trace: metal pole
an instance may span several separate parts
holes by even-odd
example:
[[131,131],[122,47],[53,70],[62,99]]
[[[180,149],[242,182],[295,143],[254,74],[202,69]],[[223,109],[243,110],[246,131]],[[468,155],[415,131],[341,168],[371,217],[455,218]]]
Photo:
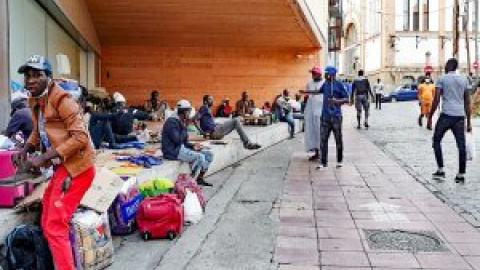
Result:
[[470,10],[469,6],[471,1],[467,0],[465,2],[465,15],[464,26],[463,28],[465,32],[466,47],[467,53],[467,63],[468,69],[467,67],[468,73],[469,77],[470,76],[471,70],[471,60],[470,53],[469,34],[469,19],[470,15],[469,14]]
[[[475,0],[475,34],[474,32],[475,40],[475,62],[478,66],[479,60],[479,47],[478,40],[479,22],[479,0]],[[479,68],[477,67],[475,70],[475,75],[478,80],[479,71]]]
[[453,47],[453,52],[452,50],[453,56],[453,57],[459,60],[458,46],[459,42],[460,35],[459,34],[459,12],[460,14],[459,5],[459,0],[455,0],[455,4],[454,9],[455,10],[454,27]]

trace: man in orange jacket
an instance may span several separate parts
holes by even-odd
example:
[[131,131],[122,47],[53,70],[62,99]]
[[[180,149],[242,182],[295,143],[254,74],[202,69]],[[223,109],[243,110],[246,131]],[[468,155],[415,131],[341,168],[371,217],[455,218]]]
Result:
[[421,110],[420,115],[418,121],[419,126],[423,126],[423,118],[424,116],[428,119],[432,106],[433,101],[435,94],[435,86],[432,82],[431,78],[427,77],[424,82],[425,83],[420,84],[418,88],[418,98],[420,102]]
[[[35,55],[17,70],[20,74],[24,74],[25,88],[30,92],[29,104],[32,111],[34,128],[25,146],[15,157],[15,162],[19,164],[26,163],[33,167],[41,167],[54,166],[54,173],[45,192],[43,199],[42,227],[51,250],[57,270],[75,270],[69,235],[70,221],[84,195],[91,185],[95,175],[94,160],[94,152],[88,131],[84,124],[82,111],[79,105],[70,94],[61,89],[51,78],[52,74],[50,61],[43,56]],[[27,155],[39,149],[41,154],[33,156]]]

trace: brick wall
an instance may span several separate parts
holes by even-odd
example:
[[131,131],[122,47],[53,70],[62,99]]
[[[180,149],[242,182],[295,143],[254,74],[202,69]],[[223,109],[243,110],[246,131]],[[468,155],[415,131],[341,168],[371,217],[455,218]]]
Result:
[[219,48],[185,47],[181,48],[128,46],[122,47],[117,46],[113,47],[102,46],[101,83],[110,94],[116,91],[124,93],[130,105],[136,105],[143,104],[149,97],[150,92],[155,89],[159,89],[161,97],[173,105],[181,98],[185,98],[193,102],[195,106],[199,106],[204,94],[208,93],[213,95],[217,103],[226,96],[233,102],[239,99],[241,92],[248,91],[257,104],[262,103],[266,100],[271,100],[285,88],[290,88],[294,93],[303,88],[310,78],[308,70],[319,61],[317,49],[281,49],[269,50],[262,48]]

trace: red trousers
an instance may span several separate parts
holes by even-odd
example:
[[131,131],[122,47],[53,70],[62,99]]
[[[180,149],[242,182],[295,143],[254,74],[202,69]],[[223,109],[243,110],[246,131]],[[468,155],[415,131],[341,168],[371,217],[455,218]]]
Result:
[[75,270],[71,244],[69,239],[70,221],[84,195],[91,185],[95,175],[95,168],[92,167],[73,179],[70,188],[65,192],[63,192],[63,186],[64,182],[69,175],[64,166],[59,166],[56,170],[45,192],[43,199],[43,212],[41,221],[43,230],[50,247],[57,270]]

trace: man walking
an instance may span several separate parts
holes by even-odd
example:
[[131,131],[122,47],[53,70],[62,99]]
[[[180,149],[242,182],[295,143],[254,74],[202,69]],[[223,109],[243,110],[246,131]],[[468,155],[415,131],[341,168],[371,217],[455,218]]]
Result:
[[419,126],[422,127],[423,125],[423,119],[424,115],[428,120],[430,112],[432,108],[432,104],[435,94],[435,85],[434,85],[429,77],[427,77],[422,84],[419,85],[418,92],[418,98],[420,102],[421,110],[418,121]]
[[328,165],[328,141],[331,133],[333,132],[335,137],[337,154],[337,168],[341,168],[343,159],[343,148],[342,125],[342,119],[343,121],[341,106],[349,102],[347,93],[343,84],[335,79],[337,71],[336,68],[330,66],[325,69],[326,82],[322,86],[319,91],[303,91],[300,93],[309,94],[323,94],[323,104],[321,120],[321,162],[317,169],[322,170],[326,169]]
[[433,146],[438,169],[432,176],[436,179],[444,180],[445,176],[441,142],[446,132],[451,130],[455,138],[459,154],[459,171],[455,178],[456,183],[465,183],[466,163],[465,123],[465,117],[467,121],[466,126],[467,132],[471,132],[472,128],[471,123],[470,96],[468,89],[469,85],[468,79],[456,73],[458,66],[458,61],[453,58],[447,61],[445,69],[446,75],[442,76],[437,82],[435,96],[430,114],[429,113],[427,127],[430,131],[432,128],[432,117],[438,106],[441,98],[442,104],[441,114],[436,124],[433,139]]
[[368,95],[370,95],[372,99],[374,98],[370,84],[368,80],[364,75],[364,70],[359,70],[358,74],[359,78],[355,79],[352,85],[351,104],[353,104],[355,99],[355,107],[357,111],[357,129],[361,129],[361,121],[362,107],[365,112],[365,118],[364,125],[368,130],[369,126],[368,121],[370,104]]
[[381,110],[381,100],[384,94],[384,85],[381,81],[381,79],[377,79],[377,83],[373,86],[373,88],[375,95],[375,108]]

